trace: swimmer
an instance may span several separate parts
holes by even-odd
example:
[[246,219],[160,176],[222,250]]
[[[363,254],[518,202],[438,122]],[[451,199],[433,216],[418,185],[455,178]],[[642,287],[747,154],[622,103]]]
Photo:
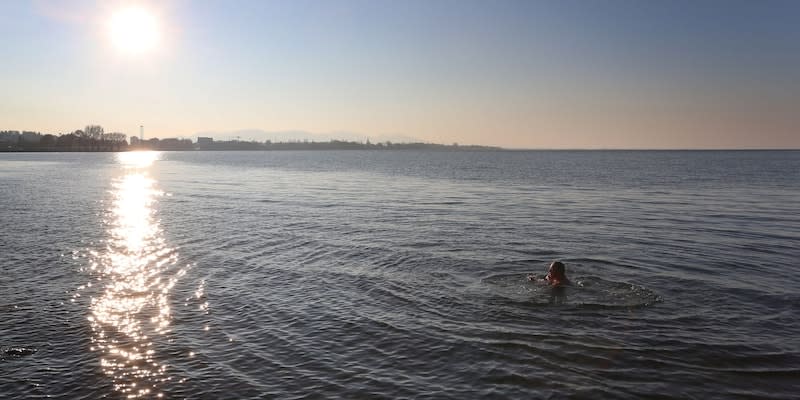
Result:
[[528,280],[535,282],[544,282],[553,287],[558,287],[572,285],[565,273],[565,265],[559,261],[555,261],[550,264],[547,275],[543,278],[539,278],[533,274],[528,275]]

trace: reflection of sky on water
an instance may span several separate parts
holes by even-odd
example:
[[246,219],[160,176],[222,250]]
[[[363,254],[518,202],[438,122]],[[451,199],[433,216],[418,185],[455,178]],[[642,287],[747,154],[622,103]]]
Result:
[[112,206],[106,223],[108,236],[106,249],[92,254],[91,270],[104,289],[92,299],[89,319],[93,332],[93,350],[100,353],[100,363],[104,372],[113,379],[115,389],[127,397],[160,396],[158,383],[168,380],[165,364],[161,363],[153,345],[152,336],[169,333],[171,314],[169,303],[170,291],[185,270],[176,268],[178,252],[167,244],[155,215],[155,206],[162,193],[157,187],[156,181],[149,177],[147,169],[159,156],[155,151],[119,153],[118,160],[125,169],[123,174],[112,182]]

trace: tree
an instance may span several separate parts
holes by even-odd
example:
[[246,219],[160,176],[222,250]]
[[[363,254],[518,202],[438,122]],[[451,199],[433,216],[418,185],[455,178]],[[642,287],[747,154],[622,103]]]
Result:
[[126,140],[126,135],[123,133],[115,132],[111,132],[113,133],[109,133],[106,135],[106,139],[112,142],[117,143],[122,142]]
[[122,133],[116,132],[112,132],[104,135],[106,141],[110,142],[110,148],[113,152],[113,150],[119,150],[123,145],[127,145],[126,139],[126,135]]
[[64,150],[73,150],[73,147],[77,138],[77,136],[73,133],[68,134],[59,136],[56,140],[56,146]]
[[85,134],[89,137],[88,138],[95,140],[99,140],[103,138],[104,130],[101,126],[97,125],[87,125],[84,130]]
[[42,138],[40,142],[40,146],[46,149],[49,149],[55,146],[56,142],[56,136],[55,136],[51,134],[45,134]]
[[104,134],[104,131],[102,127],[98,125],[87,125],[84,129],[84,134],[88,141],[90,145],[90,150],[93,151],[100,150],[100,142],[103,138]]

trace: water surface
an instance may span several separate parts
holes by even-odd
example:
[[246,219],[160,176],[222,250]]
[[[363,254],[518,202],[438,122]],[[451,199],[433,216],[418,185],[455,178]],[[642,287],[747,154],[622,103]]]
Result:
[[[174,398],[793,398],[800,369],[800,327],[798,323],[800,230],[800,152],[669,152],[629,151],[454,152],[332,151],[328,152],[174,152],[143,154],[0,154],[0,313],[0,397]],[[556,302],[551,290],[526,281],[527,273],[544,273],[549,261],[564,260],[574,284]]]

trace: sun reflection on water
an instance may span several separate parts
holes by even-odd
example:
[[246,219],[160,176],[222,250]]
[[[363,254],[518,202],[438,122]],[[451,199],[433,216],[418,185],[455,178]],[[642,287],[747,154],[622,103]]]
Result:
[[93,350],[100,353],[100,364],[103,370],[113,381],[115,389],[128,398],[161,396],[159,384],[170,379],[166,372],[167,367],[159,357],[153,343],[154,336],[167,334],[170,329],[171,314],[169,293],[185,270],[177,267],[178,252],[166,243],[155,213],[155,205],[163,193],[156,187],[156,181],[149,176],[147,169],[159,156],[156,152],[119,153],[118,160],[125,169],[124,174],[112,182],[112,205],[107,221],[107,245],[104,250],[92,253],[91,271],[103,288],[99,295],[92,298],[89,319],[93,332]]
[[160,157],[161,153],[157,151],[133,151],[129,152],[123,152],[117,153],[117,161],[124,167],[143,168],[151,166]]

